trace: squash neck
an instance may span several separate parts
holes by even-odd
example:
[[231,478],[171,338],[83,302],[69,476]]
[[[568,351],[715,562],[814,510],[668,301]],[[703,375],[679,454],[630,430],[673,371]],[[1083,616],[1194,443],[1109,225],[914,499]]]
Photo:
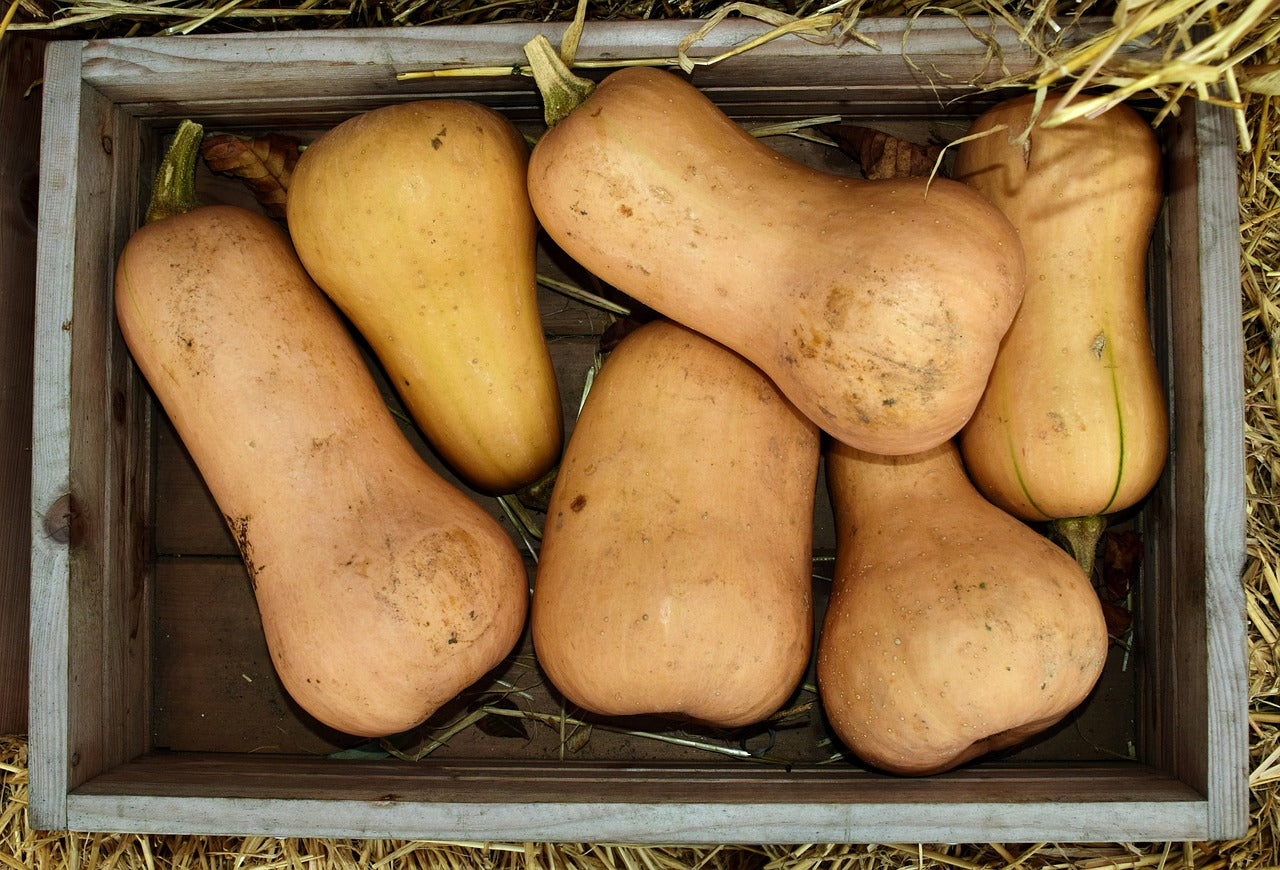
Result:
[[826,453],[828,485],[831,489],[832,500],[838,514],[857,516],[876,512],[883,504],[917,500],[921,503],[946,499],[967,481],[958,450],[953,442],[948,441],[926,451],[900,456],[888,456],[869,453],[835,441]]

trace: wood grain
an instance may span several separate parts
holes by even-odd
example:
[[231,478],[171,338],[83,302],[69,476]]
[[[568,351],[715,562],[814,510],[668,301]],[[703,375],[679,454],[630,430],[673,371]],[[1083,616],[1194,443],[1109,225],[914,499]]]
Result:
[[1204,561],[1206,660],[1194,662],[1198,670],[1207,665],[1206,729],[1202,738],[1208,750],[1209,837],[1224,840],[1243,836],[1248,828],[1248,745],[1237,736],[1248,731],[1248,667],[1244,588],[1246,472],[1244,463],[1243,380],[1238,369],[1244,354],[1241,320],[1239,209],[1234,125],[1227,109],[1198,104],[1193,115],[1198,171],[1196,180],[1198,256],[1200,290],[1205,470]]
[[[191,116],[216,122],[233,117],[270,124],[333,121],[390,100],[428,96],[473,98],[522,120],[541,117],[541,105],[530,79],[519,76],[396,79],[402,73],[471,67],[509,67],[526,62],[521,46],[539,32],[558,42],[565,24],[502,23],[480,26],[405,28],[351,32],[318,32],[301,41],[288,33],[128,39],[95,42],[85,50],[85,81],[140,116]],[[717,64],[696,68],[691,79],[737,118],[801,117],[837,111],[875,115],[967,114],[996,97],[990,93],[975,101],[971,81],[994,81],[1005,74],[999,65],[988,63],[989,47],[953,21],[923,18],[908,23],[900,19],[864,19],[857,30],[870,44],[850,38],[837,45],[818,45],[802,39],[775,40]],[[584,61],[674,57],[676,44],[699,25],[689,21],[649,21],[638,27],[632,22],[593,22],[583,33],[577,57]],[[689,51],[692,57],[712,58],[768,28],[746,18],[726,20]],[[1013,29],[1000,25],[990,34],[1010,72],[1028,68],[1032,60]],[[1081,22],[1070,33],[1083,39],[1103,25]],[[588,75],[601,78],[605,70],[587,70]],[[1142,54],[1129,46],[1123,53]]]
[[74,510],[70,502],[71,420],[70,373],[75,250],[75,234],[50,230],[76,226],[75,190],[80,159],[79,139],[81,104],[79,45],[54,43],[46,55],[42,133],[40,224],[45,229],[39,233],[33,386],[33,438],[32,493],[33,523],[31,579],[32,660],[40,665],[32,668],[29,750],[30,822],[36,829],[58,829],[66,825],[66,795],[72,787],[72,746],[69,732],[73,701],[68,669],[75,650],[96,639],[74,637],[70,620],[70,555]]
[[36,222],[40,117],[39,92],[27,93],[41,76],[44,42],[17,36],[0,42],[0,127],[5,130],[5,146],[0,152],[0,390],[0,603],[0,733],[19,734],[27,732],[31,534],[31,402],[34,330]]
[[1244,558],[1243,398],[1239,366],[1242,352],[1234,133],[1227,111],[1191,102],[1170,133],[1168,152],[1169,206],[1152,272],[1155,285],[1170,288],[1153,304],[1154,335],[1172,398],[1171,457],[1168,470],[1148,505],[1146,525],[1155,547],[1141,592],[1141,739],[1144,757],[1210,796],[1207,824],[1212,836],[1224,839],[1243,835],[1248,823],[1247,744],[1237,737],[1247,731],[1247,661],[1242,573]]
[[[286,760],[269,764],[251,756],[150,756],[86,785],[70,797],[71,822],[93,830],[112,823],[138,831],[212,833],[228,830],[277,836],[417,837],[450,840],[673,843],[856,842],[1033,842],[1042,834],[1049,840],[1076,842],[1094,835],[1099,841],[1176,839],[1202,824],[1203,805],[1196,792],[1166,774],[1143,767],[1109,765],[992,769],[911,780],[819,766],[784,771],[768,767],[619,762],[571,767],[537,762],[413,764]],[[298,783],[308,784],[303,798],[297,790]]]

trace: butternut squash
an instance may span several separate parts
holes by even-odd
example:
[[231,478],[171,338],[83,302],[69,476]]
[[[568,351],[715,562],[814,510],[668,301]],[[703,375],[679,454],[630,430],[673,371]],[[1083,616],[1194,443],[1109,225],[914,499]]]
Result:
[[826,473],[836,518],[837,554],[831,598],[820,635],[817,672],[821,702],[839,738],[861,759],[882,770],[911,776],[941,772],[983,754],[1018,743],[1056,723],[1085,699],[1101,674],[1109,642],[1099,600],[1080,567],[1065,552],[983,498],[967,479],[957,448],[950,442],[916,455],[882,458],[834,443],[826,455]]
[[655,714],[731,728],[753,723],[776,711],[796,687],[809,661],[812,641],[811,528],[819,452],[818,432],[753,365],[701,335],[670,322],[653,321],[626,335],[611,353],[593,385],[567,445],[551,497],[537,571],[530,622],[536,653],[550,680],[573,704],[603,715]]
[[287,202],[288,226],[299,256],[311,275],[371,345],[414,420],[443,459],[470,485],[491,493],[509,493],[539,478],[557,462],[562,444],[562,408],[537,304],[535,253],[536,224],[525,189],[528,147],[509,121],[486,107],[462,100],[428,100],[382,107],[344,121],[307,147],[293,171]]
[[1121,104],[1097,117],[1049,127],[1042,124],[1061,96],[1051,95],[1033,128],[1034,94],[997,104],[975,123],[970,133],[985,134],[957,146],[955,176],[981,193],[1007,215],[1018,231],[1028,264],[1027,294],[997,356],[986,392],[960,438],[969,473],[987,497],[1026,520],[1072,519],[1112,514],[1136,504],[1151,490],[1165,465],[1168,447],[1168,411],[1148,328],[1146,267],[1148,246],[1163,194],[1160,148],[1150,127],[1135,111]]
[[[114,288],[118,321],[128,348],[191,455],[231,529],[252,580],[268,648],[285,690],[309,713],[332,728],[357,735],[384,735],[413,727],[496,664],[512,649],[523,629],[528,593],[526,572],[512,541],[490,515],[428,467],[397,427],[346,325],[297,260],[284,231],[266,217],[233,206],[197,206],[190,178],[201,127],[184,123],[166,162],[151,221],[131,236],[119,259]],[[172,202],[185,177],[185,198]]]
[[540,138],[530,158],[529,187],[533,207],[545,230],[575,261],[640,302],[736,351],[759,367],[805,415],[837,439],[870,451],[891,454],[913,453],[951,438],[968,419],[981,394],[994,356],[1022,295],[1023,262],[1016,236],[1005,217],[971,190],[947,179],[906,178],[870,181],[829,175],[785,158],[739,127],[699,91],[674,73],[631,67],[608,75],[582,104]]

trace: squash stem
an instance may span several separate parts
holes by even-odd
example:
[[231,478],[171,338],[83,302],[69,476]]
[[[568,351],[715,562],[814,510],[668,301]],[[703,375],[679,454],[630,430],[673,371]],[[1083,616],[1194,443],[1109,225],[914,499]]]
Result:
[[190,211],[199,206],[195,185],[195,166],[204,132],[202,125],[185,119],[179,126],[157,172],[151,198],[145,219],[147,224]]
[[529,61],[533,76],[544,103],[544,118],[548,127],[553,127],[584,102],[595,88],[594,82],[574,75],[559,53],[543,35],[538,34],[524,46],[524,52]]
[[1051,529],[1055,536],[1066,542],[1066,547],[1080,565],[1086,576],[1092,578],[1098,544],[1107,523],[1106,517],[1101,515],[1067,518],[1053,520],[1050,524]]

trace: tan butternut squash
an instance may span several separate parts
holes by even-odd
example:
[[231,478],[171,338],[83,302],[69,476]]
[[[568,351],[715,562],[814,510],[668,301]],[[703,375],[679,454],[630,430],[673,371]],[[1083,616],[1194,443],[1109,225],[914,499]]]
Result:
[[1018,743],[1058,722],[1085,699],[1101,674],[1109,642],[1099,600],[1080,567],[1065,552],[983,498],[967,479],[956,445],[950,442],[905,458],[873,456],[836,443],[826,454],[826,473],[836,517],[837,555],[831,598],[820,635],[817,672],[821,702],[838,736],[855,754],[873,766],[898,774],[919,775],[941,772],[983,754]]
[[986,134],[958,145],[955,175],[1005,212],[1018,231],[1028,262],[1027,293],[998,353],[987,390],[960,439],[969,472],[987,497],[1027,520],[1069,519],[1111,514],[1134,505],[1147,495],[1163,470],[1168,448],[1168,411],[1155,360],[1147,314],[1147,249],[1163,195],[1161,154],[1152,129],[1136,112],[1122,104],[1096,117],[1048,127],[1042,123],[1061,97],[1048,98],[1036,124],[1034,94],[997,104],[974,124],[971,133]]
[[809,661],[812,634],[811,525],[819,450],[817,429],[754,366],[703,336],[672,323],[656,320],[627,335],[613,350],[594,383],[569,440],[550,501],[534,591],[531,625],[535,650],[552,683],[576,706],[604,715],[657,714],[729,727],[751,724],[774,712],[796,687]]
[[659,312],[737,351],[764,371],[802,412],[837,439],[874,452],[909,454],[947,440],[967,421],[983,390],[995,352],[1023,293],[1022,253],[1008,221],[971,189],[946,179],[907,178],[870,181],[829,175],[785,158],[739,127],[699,91],[675,74],[648,68],[630,68],[609,74],[587,99],[540,138],[530,158],[529,187],[533,207],[548,234],[585,268]]
[[[189,182],[200,126],[184,124],[169,157],[154,219],[131,237],[120,256],[115,283],[115,308],[127,346],[191,455],[232,531],[252,581],[271,658],[287,692],[308,712],[332,728],[358,735],[383,735],[413,727],[500,661],[519,639],[527,608],[527,574],[510,538],[487,513],[423,462],[395,423],[351,335],[330,302],[310,280],[278,225],[261,215],[230,206],[195,207]],[[188,197],[169,205],[170,183],[186,175]]]
[[287,202],[288,226],[300,258],[319,286],[338,304],[375,351],[415,422],[449,465],[472,486],[493,493],[508,493],[539,478],[556,463],[562,444],[562,409],[537,304],[535,262],[536,224],[524,186],[528,147],[509,121],[487,107],[461,100],[428,100],[378,108],[338,124],[305,149],[292,175]]

